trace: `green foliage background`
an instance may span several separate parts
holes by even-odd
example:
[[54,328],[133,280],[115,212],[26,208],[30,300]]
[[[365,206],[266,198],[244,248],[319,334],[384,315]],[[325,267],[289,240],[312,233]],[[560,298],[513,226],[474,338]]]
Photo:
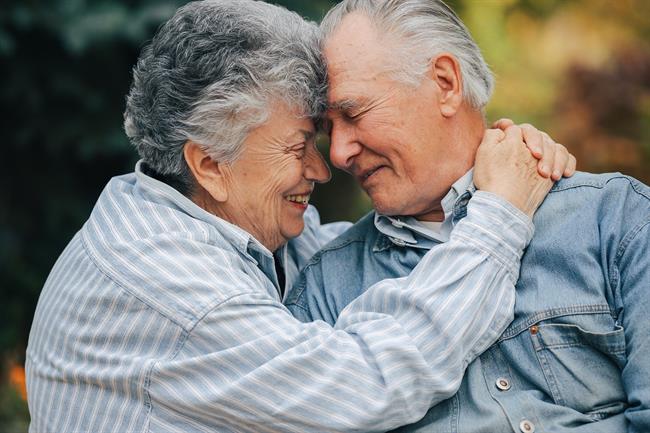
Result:
[[[41,288],[56,258],[86,219],[100,191],[111,176],[131,171],[137,158],[122,130],[122,114],[131,72],[140,49],[158,27],[184,0],[4,0],[0,12],[0,99],[2,106],[3,155],[0,173],[0,357],[0,429],[4,431],[24,431],[27,415],[24,403],[8,383],[9,366],[21,365],[33,312]],[[449,2],[467,23],[497,75],[498,89],[487,113],[493,119],[503,116],[533,123],[567,145],[577,155],[582,169],[626,171],[648,182],[650,178],[650,23],[650,3],[643,0],[459,0]],[[335,172],[333,182],[320,188],[314,198],[325,220],[358,218],[370,205],[348,176]],[[326,0],[286,0],[276,2],[317,21],[334,2]]]

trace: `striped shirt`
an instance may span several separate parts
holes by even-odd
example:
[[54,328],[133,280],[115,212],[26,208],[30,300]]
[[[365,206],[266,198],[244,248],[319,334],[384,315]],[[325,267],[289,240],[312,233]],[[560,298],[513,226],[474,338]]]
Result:
[[[512,318],[514,291],[522,250],[533,235],[530,219],[489,193],[476,193],[468,208],[468,216],[455,227],[448,242],[430,251],[408,277],[377,283],[341,313],[333,328],[322,321],[301,324],[281,303],[272,254],[243,230],[202,210],[174,189],[143,174],[138,165],[135,173],[112,179],[102,193],[88,221],[67,246],[48,277],[37,306],[27,351],[27,381],[32,433],[223,432],[296,432],[385,431],[421,418],[430,406],[454,394],[470,361],[494,342]],[[315,212],[306,213],[306,231],[288,245],[282,254],[289,282],[318,248],[341,228],[320,226]]]

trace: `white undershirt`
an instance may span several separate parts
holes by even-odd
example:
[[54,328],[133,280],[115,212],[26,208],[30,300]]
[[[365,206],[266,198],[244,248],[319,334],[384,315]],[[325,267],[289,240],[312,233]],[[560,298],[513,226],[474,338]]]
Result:
[[421,221],[411,217],[406,220],[406,223],[414,227],[418,227],[423,229],[427,232],[440,236],[442,235],[442,226],[444,223],[444,221],[437,222],[427,221]]

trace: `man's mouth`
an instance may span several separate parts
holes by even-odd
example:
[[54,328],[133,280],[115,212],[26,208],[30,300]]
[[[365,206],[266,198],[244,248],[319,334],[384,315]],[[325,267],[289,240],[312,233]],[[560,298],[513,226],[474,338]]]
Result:
[[365,183],[366,181],[378,171],[385,167],[385,166],[381,165],[373,168],[361,171],[359,173],[357,176],[358,179],[361,184]]

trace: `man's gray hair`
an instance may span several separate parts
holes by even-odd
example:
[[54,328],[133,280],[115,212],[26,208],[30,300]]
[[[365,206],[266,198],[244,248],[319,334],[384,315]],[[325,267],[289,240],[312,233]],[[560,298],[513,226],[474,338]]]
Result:
[[324,41],[332,34],[347,15],[356,11],[366,16],[376,27],[381,36],[395,40],[399,53],[391,57],[397,64],[396,78],[410,84],[418,84],[428,69],[430,60],[440,53],[446,52],[452,54],[459,61],[463,83],[463,97],[474,109],[483,109],[490,99],[494,85],[494,78],[481,53],[479,48],[460,19],[442,0],[344,0],[328,12],[321,24]]
[[173,17],[161,26],[151,42],[144,47],[134,69],[132,86],[127,99],[124,123],[126,134],[150,169],[166,179],[173,179],[176,187],[186,194],[191,192],[194,182],[183,155],[184,143],[191,140],[199,144],[216,161],[231,163],[241,154],[243,141],[249,132],[268,118],[271,105],[277,101],[286,103],[308,117],[318,117],[324,110],[325,72],[320,55],[320,32],[316,25],[283,8],[259,1],[245,0],[205,0],[190,3],[180,8]]

